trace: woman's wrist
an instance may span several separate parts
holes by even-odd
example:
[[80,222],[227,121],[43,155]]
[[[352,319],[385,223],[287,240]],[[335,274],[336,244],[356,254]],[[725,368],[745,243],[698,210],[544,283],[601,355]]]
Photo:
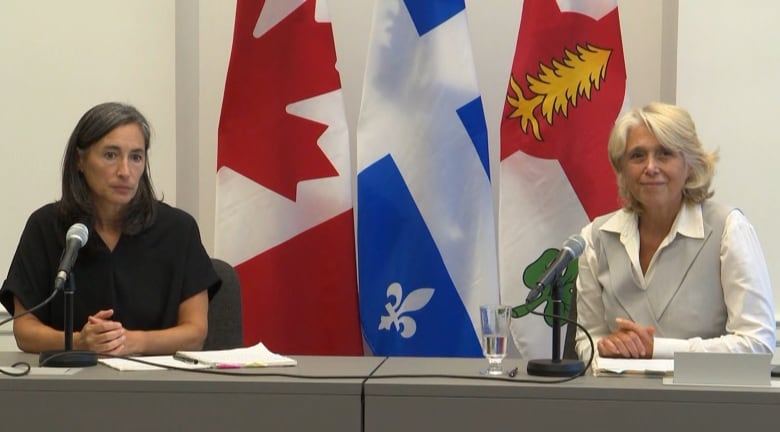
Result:
[[84,334],[80,331],[78,332],[74,332],[72,336],[73,348],[76,350],[85,350],[87,349],[86,345],[83,340],[82,334]]
[[126,351],[128,355],[142,355],[146,353],[146,332],[137,330],[126,330],[124,343]]

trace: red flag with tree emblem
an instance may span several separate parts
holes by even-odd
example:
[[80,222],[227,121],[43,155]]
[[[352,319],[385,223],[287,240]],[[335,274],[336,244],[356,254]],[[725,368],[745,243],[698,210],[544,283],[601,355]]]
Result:
[[[530,310],[552,313],[549,286],[540,298],[525,305],[527,295],[565,240],[595,217],[619,208],[615,177],[609,163],[607,151],[608,135],[626,99],[626,75],[616,1],[573,0],[564,2],[568,9],[562,11],[555,0],[525,0],[512,70],[510,76],[501,125],[499,240],[502,303],[521,305],[513,308],[512,332],[515,345],[524,358],[550,358],[552,351],[551,320],[528,314]],[[568,314],[570,298],[577,272],[575,260],[562,275],[564,314]]]
[[216,255],[237,267],[242,289],[244,343],[248,345],[261,341],[271,350],[288,354],[359,355],[363,353],[358,311],[349,142],[331,25],[325,0],[238,0],[233,45],[226,82],[218,135]]

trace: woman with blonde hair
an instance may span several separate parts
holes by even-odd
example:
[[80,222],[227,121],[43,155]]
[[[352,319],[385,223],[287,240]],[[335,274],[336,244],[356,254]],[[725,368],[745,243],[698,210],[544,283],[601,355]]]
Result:
[[[588,245],[580,258],[577,285],[577,320],[593,335],[598,357],[669,358],[677,351],[736,352],[773,352],[775,345],[775,322],[771,286],[765,261],[755,230],[739,209],[712,202],[711,184],[718,153],[705,151],[698,137],[693,120],[687,111],[671,104],[653,103],[627,113],[616,122],[609,140],[609,157],[616,176],[623,208],[613,213],[597,218],[581,232]],[[587,358],[591,352],[586,335],[579,329],[576,340],[576,350],[580,358]]]

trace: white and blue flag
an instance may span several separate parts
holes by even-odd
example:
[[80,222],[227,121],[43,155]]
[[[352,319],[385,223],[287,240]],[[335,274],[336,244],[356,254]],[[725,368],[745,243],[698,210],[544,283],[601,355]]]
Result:
[[357,225],[358,271],[361,320],[366,341],[375,355],[446,356],[481,356],[479,320],[479,304],[499,302],[496,236],[488,154],[487,128],[473,61],[464,0],[377,0],[367,60],[362,102],[357,131]]

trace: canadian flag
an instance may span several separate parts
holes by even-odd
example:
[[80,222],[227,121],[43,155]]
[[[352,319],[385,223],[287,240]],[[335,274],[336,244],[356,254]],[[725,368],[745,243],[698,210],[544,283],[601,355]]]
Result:
[[216,236],[215,255],[236,266],[242,289],[244,344],[251,345],[261,341],[271,350],[288,354],[363,355],[358,309],[349,143],[339,74],[335,67],[336,59],[332,29],[325,0],[238,0],[232,51],[227,75],[218,136]]
[[[552,350],[552,319],[530,315],[531,310],[552,313],[549,286],[537,300],[525,305],[526,297],[557,253],[566,238],[582,229],[591,219],[619,208],[615,177],[609,164],[607,146],[609,133],[626,100],[626,76],[616,0],[525,0],[513,66],[510,74],[501,127],[499,217],[499,257],[502,303],[519,305],[513,309],[512,332],[516,347],[524,358],[550,358]],[[577,264],[574,260],[561,276],[565,316],[568,312],[577,274]]]

